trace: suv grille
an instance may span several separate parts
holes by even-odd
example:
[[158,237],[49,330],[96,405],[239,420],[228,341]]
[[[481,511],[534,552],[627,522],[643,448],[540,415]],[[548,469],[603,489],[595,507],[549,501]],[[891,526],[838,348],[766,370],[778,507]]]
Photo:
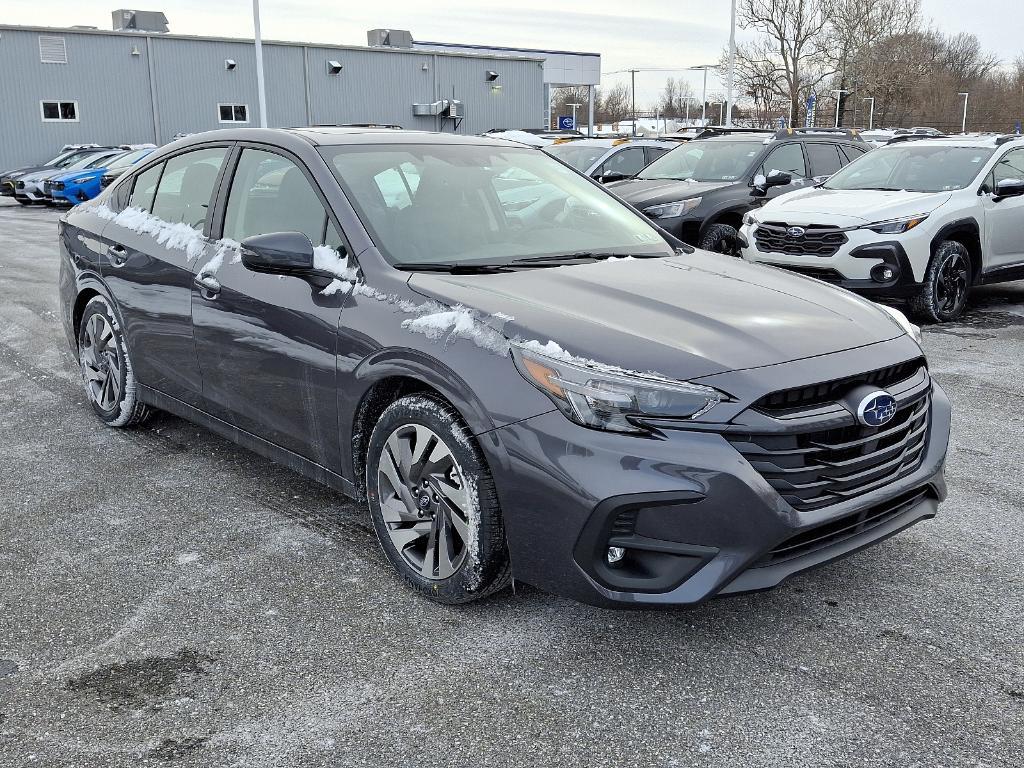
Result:
[[904,494],[892,500],[831,521],[794,535],[782,542],[756,562],[752,567],[762,567],[797,558],[840,542],[870,530],[902,514],[928,496],[928,489],[918,489]]
[[812,510],[850,499],[893,482],[915,471],[923,460],[929,424],[930,396],[926,395],[903,405],[889,423],[881,427],[868,427],[857,424],[828,430],[785,434],[738,434],[728,437],[731,443],[794,510]]
[[788,234],[789,227],[786,223],[770,222],[759,225],[753,234],[759,251],[793,255],[807,255],[825,257],[834,255],[847,240],[846,234],[834,226],[826,226],[812,225],[800,228],[804,230],[803,236],[795,237]]
[[753,407],[760,411],[773,415],[790,410],[815,406],[839,400],[844,394],[855,386],[864,385],[873,385],[881,388],[890,387],[911,378],[927,365],[924,358],[920,357],[884,368],[857,375],[802,387],[778,391],[765,396],[755,403]]

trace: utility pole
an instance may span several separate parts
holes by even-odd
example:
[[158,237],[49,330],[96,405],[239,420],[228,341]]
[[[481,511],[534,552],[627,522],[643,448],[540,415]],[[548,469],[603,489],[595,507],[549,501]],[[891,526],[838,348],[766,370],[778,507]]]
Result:
[[632,136],[636,137],[637,133],[636,128],[636,123],[637,117],[636,112],[635,89],[635,78],[637,71],[636,69],[630,69],[631,77],[631,89],[632,111]]
[[736,55],[736,43],[735,39],[736,25],[736,0],[732,0],[731,7],[730,40],[729,44],[730,50],[730,54],[727,77],[727,92],[726,99],[728,111],[725,120],[725,126],[732,126],[733,98],[733,91]]
[[962,126],[962,133],[966,133],[967,112],[968,108],[969,92],[962,92],[957,95],[964,97],[963,111]]
[[260,128],[267,128],[266,94],[265,89],[260,21],[259,0],[253,0],[253,15],[257,86],[258,92]]

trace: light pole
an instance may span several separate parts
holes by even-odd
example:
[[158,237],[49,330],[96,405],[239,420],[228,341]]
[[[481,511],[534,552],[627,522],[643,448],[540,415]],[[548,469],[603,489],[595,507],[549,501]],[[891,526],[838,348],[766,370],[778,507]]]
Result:
[[969,92],[961,92],[957,95],[964,97],[963,111],[962,124],[962,133],[966,135],[966,129],[967,115],[969,96]]
[[566,103],[566,107],[567,106],[572,108],[572,112],[573,128],[577,130],[576,119],[576,109],[583,105],[580,103]]
[[266,98],[263,65],[262,47],[259,6],[259,0],[253,0],[253,14],[256,69],[256,76],[259,104],[260,127],[267,128],[266,105]]
[[714,65],[699,65],[688,68],[691,70],[703,70],[702,110],[702,120],[705,125],[706,123],[707,91],[707,75],[708,69],[716,67]]
[[732,126],[733,99],[733,89],[735,68],[736,50],[735,32],[736,30],[736,0],[732,0],[731,5],[730,39],[729,46],[730,53],[727,76],[727,93],[726,98],[728,109],[725,125]]
[[841,89],[837,89],[830,91],[835,95],[836,105],[835,128],[839,127],[840,114],[841,98],[842,96],[850,93],[850,91]]
[[874,97],[866,97],[862,100],[870,102],[869,125],[869,130],[873,129],[873,121],[874,105],[875,101]]

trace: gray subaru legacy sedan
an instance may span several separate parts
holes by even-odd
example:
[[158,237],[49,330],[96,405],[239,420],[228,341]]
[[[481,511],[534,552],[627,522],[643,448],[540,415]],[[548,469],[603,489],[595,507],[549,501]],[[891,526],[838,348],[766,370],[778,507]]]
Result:
[[66,214],[59,227],[63,319],[94,413],[112,428],[138,425],[155,409],[177,414],[365,503],[385,554],[403,580],[428,598],[454,604],[493,594],[515,580],[596,605],[695,604],[717,595],[769,588],[800,572],[859,550],[934,515],[946,492],[942,473],[950,426],[950,403],[930,376],[917,331],[902,315],[815,280],[684,246],[597,184],[541,152],[493,139],[381,129],[306,128],[285,130],[239,129],[192,135],[157,151],[91,201]]

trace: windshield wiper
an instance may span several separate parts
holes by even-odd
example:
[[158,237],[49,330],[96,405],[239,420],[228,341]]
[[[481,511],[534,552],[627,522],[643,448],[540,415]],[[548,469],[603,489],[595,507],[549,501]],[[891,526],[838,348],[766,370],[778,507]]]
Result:
[[662,258],[668,255],[663,253],[627,253],[582,251],[571,253],[522,258],[511,261],[510,266],[532,265],[555,266],[591,261],[599,261],[616,258]]
[[411,272],[440,272],[452,274],[489,274],[511,271],[503,264],[466,264],[431,262],[413,263],[398,263],[393,265],[396,270]]

